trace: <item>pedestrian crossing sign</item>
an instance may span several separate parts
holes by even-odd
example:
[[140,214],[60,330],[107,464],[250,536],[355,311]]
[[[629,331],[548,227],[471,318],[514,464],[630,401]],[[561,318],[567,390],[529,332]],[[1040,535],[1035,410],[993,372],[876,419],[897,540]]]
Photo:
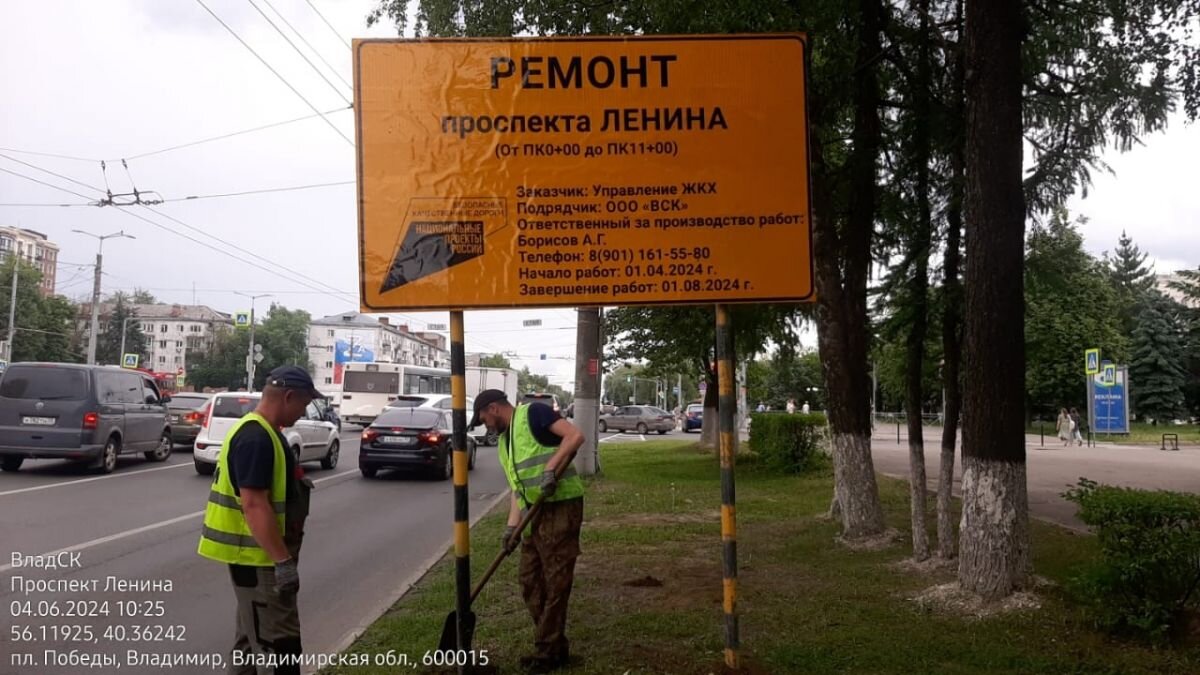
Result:
[[1100,352],[1099,348],[1092,348],[1085,350],[1085,372],[1088,376],[1100,373]]
[[1116,384],[1116,368],[1115,364],[1109,363],[1105,363],[1103,366],[1103,372],[1101,384],[1105,386],[1112,386]]
[[236,328],[248,328],[250,325],[250,313],[247,311],[236,311],[234,317],[234,324]]
[[135,369],[139,366],[140,355],[133,353],[123,355],[122,364],[123,368]]

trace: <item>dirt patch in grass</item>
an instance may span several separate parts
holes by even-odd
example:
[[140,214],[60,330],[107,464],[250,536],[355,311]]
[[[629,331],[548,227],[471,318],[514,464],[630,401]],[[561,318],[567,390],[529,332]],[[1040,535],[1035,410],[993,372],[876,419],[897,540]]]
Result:
[[720,513],[717,509],[712,511],[699,513],[693,512],[663,513],[637,513],[609,514],[601,520],[586,522],[585,527],[605,529],[609,528],[636,527],[687,524],[711,524],[715,527],[719,526],[720,520]]
[[929,588],[912,598],[920,607],[940,614],[975,619],[983,619],[1017,612],[1039,610],[1042,605],[1041,598],[1030,592],[1019,592],[996,602],[987,601],[975,593],[964,590],[956,581]]
[[941,558],[936,556],[932,556],[924,561],[918,561],[912,558],[906,558],[897,562],[889,563],[888,567],[900,572],[925,576],[943,575],[955,572],[958,560]]

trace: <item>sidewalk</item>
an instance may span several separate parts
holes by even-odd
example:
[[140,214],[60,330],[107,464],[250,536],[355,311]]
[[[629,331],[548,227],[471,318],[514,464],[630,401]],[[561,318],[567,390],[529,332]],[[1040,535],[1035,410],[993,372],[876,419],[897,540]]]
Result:
[[[1095,447],[1063,446],[1057,438],[1047,438],[1043,448],[1038,435],[1026,436],[1028,494],[1031,515],[1075,529],[1083,529],[1083,525],[1075,516],[1077,506],[1064,500],[1060,494],[1083,477],[1102,483],[1143,489],[1200,492],[1200,448],[1183,446],[1180,451],[1164,451],[1152,446],[1102,443]],[[876,433],[872,445],[875,468],[879,472],[907,480],[909,473],[907,436],[902,434],[899,445],[893,433]],[[936,491],[940,459],[941,428],[927,428],[925,440],[926,468],[929,490]],[[956,452],[954,494],[960,495],[962,461],[961,444]]]

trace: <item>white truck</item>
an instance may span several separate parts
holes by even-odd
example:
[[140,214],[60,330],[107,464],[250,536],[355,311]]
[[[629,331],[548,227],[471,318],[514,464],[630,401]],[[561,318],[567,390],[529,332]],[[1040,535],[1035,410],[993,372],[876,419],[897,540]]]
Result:
[[[498,389],[506,394],[510,402],[517,403],[518,379],[518,373],[514,369],[468,366],[465,374],[466,396],[473,398],[486,389]],[[486,429],[480,427],[469,432],[476,438],[476,443],[482,445],[493,446],[497,444],[497,440],[494,434],[488,433]],[[471,411],[467,411],[470,418]]]

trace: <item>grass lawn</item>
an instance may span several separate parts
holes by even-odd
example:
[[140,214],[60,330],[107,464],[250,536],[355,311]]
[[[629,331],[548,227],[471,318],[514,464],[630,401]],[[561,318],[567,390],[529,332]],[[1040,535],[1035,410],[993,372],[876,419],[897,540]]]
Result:
[[[799,477],[772,476],[745,465],[738,473],[739,576],[742,653],[750,673],[1199,673],[1200,647],[1182,651],[1156,650],[1114,640],[1092,631],[1058,586],[1040,589],[1042,608],[985,619],[967,619],[936,614],[918,607],[909,597],[953,577],[952,572],[919,573],[896,567],[909,551],[906,539],[881,552],[852,552],[833,542],[838,526],[819,517],[831,502],[831,473]],[[722,670],[718,467],[713,455],[690,445],[649,442],[604,446],[605,479],[589,484],[581,555],[571,606],[572,667],[565,672],[581,674],[716,673]],[[449,555],[348,650],[372,655],[394,649],[417,661],[437,644],[443,620],[453,605],[453,563]],[[518,672],[517,658],[529,650],[533,629],[519,597],[514,555],[475,603],[478,620],[475,643],[503,673]],[[1094,553],[1093,540],[1034,520],[1032,532],[1036,573],[1059,583]],[[503,515],[495,512],[473,528],[473,577],[477,579],[496,553]],[[880,490],[891,527],[907,532],[907,484],[881,477]],[[396,669],[344,668],[347,673],[392,672]]]
[[[1098,434],[1093,437],[1098,442],[1109,442],[1121,444],[1150,444],[1158,447],[1162,441],[1162,433],[1173,433],[1178,435],[1178,440],[1181,447],[1187,445],[1193,446],[1200,445],[1200,425],[1168,425],[1164,424],[1154,425],[1138,422],[1131,422],[1129,435],[1112,435]],[[1048,441],[1056,438],[1055,421],[1035,422],[1026,429],[1026,433],[1035,435],[1044,432]]]

